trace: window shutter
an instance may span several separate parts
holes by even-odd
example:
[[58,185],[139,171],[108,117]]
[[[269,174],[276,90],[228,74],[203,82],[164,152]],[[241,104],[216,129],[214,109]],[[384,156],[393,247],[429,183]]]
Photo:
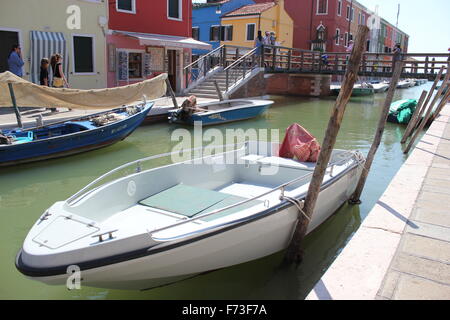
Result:
[[222,41],[226,40],[225,37],[225,28],[226,27],[222,26],[220,28],[220,36],[219,40]]

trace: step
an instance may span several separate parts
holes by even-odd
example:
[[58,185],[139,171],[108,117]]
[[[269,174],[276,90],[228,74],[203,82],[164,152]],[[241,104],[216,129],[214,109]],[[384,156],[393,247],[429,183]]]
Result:
[[194,95],[199,98],[203,98],[218,99],[218,95],[202,94],[198,94],[190,92],[190,94]]
[[192,90],[189,91],[192,93],[209,94],[217,94],[216,90],[200,89],[196,88]]

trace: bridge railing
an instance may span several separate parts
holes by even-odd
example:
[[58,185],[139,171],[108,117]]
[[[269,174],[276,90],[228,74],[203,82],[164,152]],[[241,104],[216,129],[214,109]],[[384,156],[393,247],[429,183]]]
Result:
[[256,48],[252,49],[242,56],[234,61],[224,69],[225,75],[226,76],[225,81],[226,81],[225,86],[225,92],[229,91],[231,87],[239,81],[246,78],[248,74],[250,74],[254,69],[259,67],[260,63],[259,60],[259,56],[256,54],[257,50]]
[[240,58],[252,49],[252,48],[238,46],[226,45],[221,46],[202,56],[201,56],[196,60],[184,67],[183,72],[185,79],[186,87],[188,87],[197,81],[203,78],[211,71],[217,67],[221,67],[225,68]]
[[[297,49],[280,46],[263,46],[263,54],[261,58],[261,66],[265,67],[266,71],[314,73],[335,74],[344,74],[350,54],[350,52],[323,52]],[[446,66],[450,60],[450,54],[420,53],[408,53],[400,55],[400,59],[405,62],[402,75],[419,78],[431,78],[436,75],[441,66]],[[384,76],[391,76],[393,70],[394,54],[390,53],[364,53],[360,68],[359,73],[363,75]]]

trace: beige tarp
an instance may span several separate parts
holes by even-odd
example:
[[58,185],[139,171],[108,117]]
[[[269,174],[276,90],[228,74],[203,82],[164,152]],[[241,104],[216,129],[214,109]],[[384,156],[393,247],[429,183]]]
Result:
[[144,94],[148,100],[155,99],[165,95],[166,91],[166,82],[167,74],[162,74],[154,78],[126,86],[104,89],[97,89],[87,90],[60,88],[52,88],[35,84],[18,77],[9,71],[0,74],[0,107],[11,107],[12,105],[8,83],[12,83],[17,104],[17,106],[59,108],[57,107],[76,109],[110,109],[135,102],[142,99]]

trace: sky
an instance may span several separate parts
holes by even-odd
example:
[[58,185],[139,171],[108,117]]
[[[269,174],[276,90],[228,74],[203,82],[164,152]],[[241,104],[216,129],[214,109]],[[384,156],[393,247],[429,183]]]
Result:
[[[408,52],[413,53],[447,53],[450,46],[450,0],[357,0],[370,10],[375,11],[376,4],[379,6],[378,14],[392,24],[396,24],[398,5],[400,3],[400,11],[398,27],[410,36]],[[194,0],[194,2],[205,2],[205,0]]]
[[413,53],[447,53],[450,46],[450,0],[357,0],[370,10],[375,11],[376,4],[379,6],[378,14],[392,24],[396,24],[398,5],[400,3],[400,11],[398,27],[410,36],[408,52]]

